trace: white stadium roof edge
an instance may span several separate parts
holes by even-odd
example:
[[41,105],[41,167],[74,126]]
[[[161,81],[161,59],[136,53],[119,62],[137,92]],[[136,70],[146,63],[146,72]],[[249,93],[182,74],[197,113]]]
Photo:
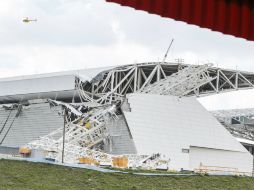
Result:
[[[73,97],[75,94],[75,79],[78,78],[83,81],[87,81],[90,82],[97,77],[100,73],[116,68],[112,66],[107,67],[95,68],[55,72],[39,74],[27,75],[11,77],[4,78],[0,78],[0,102],[9,102],[21,100],[25,100],[37,98],[55,98],[59,96],[65,98]],[[27,96],[24,98],[25,94]]]

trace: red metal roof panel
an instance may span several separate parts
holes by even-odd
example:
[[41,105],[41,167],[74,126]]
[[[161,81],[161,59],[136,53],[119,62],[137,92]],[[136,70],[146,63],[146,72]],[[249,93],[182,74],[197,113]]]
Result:
[[105,1],[117,3],[123,6],[127,6],[132,7],[138,10],[143,10],[153,14],[157,14],[163,17],[171,18],[179,21],[183,21],[187,23],[197,25],[201,27],[208,28],[212,30],[221,32],[225,34],[228,34],[254,41],[254,0],[107,0]]

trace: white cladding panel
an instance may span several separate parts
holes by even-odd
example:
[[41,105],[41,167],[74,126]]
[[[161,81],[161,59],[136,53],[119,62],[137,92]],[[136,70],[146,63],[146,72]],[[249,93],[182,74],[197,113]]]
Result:
[[[0,133],[0,142],[3,141],[0,146],[13,147],[19,147],[24,145],[34,140],[38,139],[38,137],[46,135],[55,130],[62,127],[64,123],[63,118],[57,113],[61,110],[61,106],[57,106],[50,108],[49,103],[39,103],[37,104],[32,104],[28,106],[24,106],[19,116],[15,118],[17,110],[6,110],[3,108],[0,109],[0,130],[3,133]],[[10,113],[10,116],[8,120],[7,119]],[[5,121],[7,123],[4,125]]]
[[27,94],[34,93],[50,92],[59,91],[74,90],[75,88],[75,76],[73,75],[68,75],[64,76],[56,76],[41,78],[33,78],[29,79],[19,80],[1,81],[0,84],[0,96],[17,95]]
[[242,152],[247,152],[247,151],[223,126],[193,97],[183,98],[179,98],[171,96],[166,96],[143,94],[131,94],[127,100],[130,104],[131,112],[124,112],[133,137],[138,154],[145,154],[160,153],[171,159],[170,165],[172,169],[189,168],[189,153],[182,153],[182,149],[188,149],[192,146],[205,147],[224,150],[228,150]]
[[104,67],[94,68],[75,70],[65,71],[48,73],[38,74],[29,75],[19,76],[10,77],[4,78],[0,78],[0,83],[4,82],[5,81],[14,81],[31,79],[46,78],[61,76],[76,76],[82,80],[83,81],[90,81],[96,77],[98,75],[103,72],[116,68],[116,66],[111,66],[107,67]]
[[[229,167],[224,169],[225,170],[229,170],[232,168],[238,168],[238,171],[251,173],[252,171],[252,167],[253,160],[252,156],[250,156],[248,152],[245,153],[241,152],[227,151],[215,149],[211,149],[198,147],[190,147],[190,154],[189,152],[190,160],[190,167],[192,170],[196,168],[199,168],[201,162],[203,166]],[[222,170],[222,168],[218,168],[216,169]]]

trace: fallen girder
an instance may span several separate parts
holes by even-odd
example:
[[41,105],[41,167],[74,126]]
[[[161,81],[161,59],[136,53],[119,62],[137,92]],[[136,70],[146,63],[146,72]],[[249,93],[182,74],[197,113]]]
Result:
[[[40,138],[39,139],[29,143],[28,146],[32,148],[39,149],[48,150],[46,151],[56,152],[56,156],[56,157],[60,157],[57,154],[62,154],[58,150],[62,150],[63,142],[67,152],[72,152],[76,150],[76,153],[73,155],[78,155],[80,151],[79,149],[83,147],[87,149],[96,145],[105,139],[108,135],[106,123],[111,119],[115,118],[116,107],[114,105],[91,110],[86,113],[82,113],[75,109],[75,108],[68,104],[56,101],[50,100],[50,102],[63,106],[64,116],[66,123],[65,128],[60,128],[54,131],[47,135]],[[76,117],[71,119],[71,113],[74,113]],[[72,159],[77,159],[76,156]],[[69,116],[69,120],[68,119],[67,115]],[[70,111],[70,113],[67,112]]]
[[154,94],[167,95],[180,96],[178,97],[184,96],[193,91],[194,91],[199,88],[199,87],[212,81],[214,78],[210,77],[208,71],[207,71],[210,65],[206,64],[201,66],[195,65],[191,65],[186,67],[181,70],[178,71],[178,72],[166,77],[167,78],[158,81],[145,87],[144,89],[140,89],[140,92],[143,93]]
[[[125,167],[134,167],[151,168],[155,169],[163,165],[167,165],[170,160],[166,161],[161,158],[160,154],[146,155],[113,155],[105,153],[100,149],[100,145],[109,135],[107,125],[108,122],[113,119],[117,119],[116,112],[117,109],[115,105],[109,106],[102,106],[87,110],[83,113],[71,105],[60,101],[49,100],[50,103],[54,105],[60,105],[63,107],[63,111],[62,115],[64,116],[66,122],[65,128],[60,128],[54,131],[49,134],[27,144],[26,148],[46,151],[46,158],[59,162],[63,161],[66,163],[78,163],[82,160],[90,160],[89,164],[99,165],[114,165],[115,161],[114,161],[117,157],[121,158],[126,158],[127,160]],[[74,114],[75,118],[72,118],[72,114]]]

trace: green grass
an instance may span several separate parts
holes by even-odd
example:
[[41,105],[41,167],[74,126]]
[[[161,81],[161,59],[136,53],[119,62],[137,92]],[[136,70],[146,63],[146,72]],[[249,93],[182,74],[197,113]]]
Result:
[[161,174],[194,174],[194,172],[188,171],[178,172],[180,171],[166,170],[168,171],[164,170],[146,170],[137,168],[135,169],[124,169],[120,168],[108,167],[102,167],[106,169],[113,170],[122,172],[135,173],[150,173],[154,174],[152,173]]
[[5,160],[0,160],[0,190],[76,190],[83,190],[95,189],[99,190],[108,189],[124,190],[131,189],[131,190],[142,189],[146,190],[153,189],[164,190],[162,189],[173,190],[195,190],[193,189],[206,190],[254,190],[254,178],[248,177],[220,176],[163,176],[138,176],[130,174],[102,173],[90,170],[73,168],[53,165],[21,161]]

